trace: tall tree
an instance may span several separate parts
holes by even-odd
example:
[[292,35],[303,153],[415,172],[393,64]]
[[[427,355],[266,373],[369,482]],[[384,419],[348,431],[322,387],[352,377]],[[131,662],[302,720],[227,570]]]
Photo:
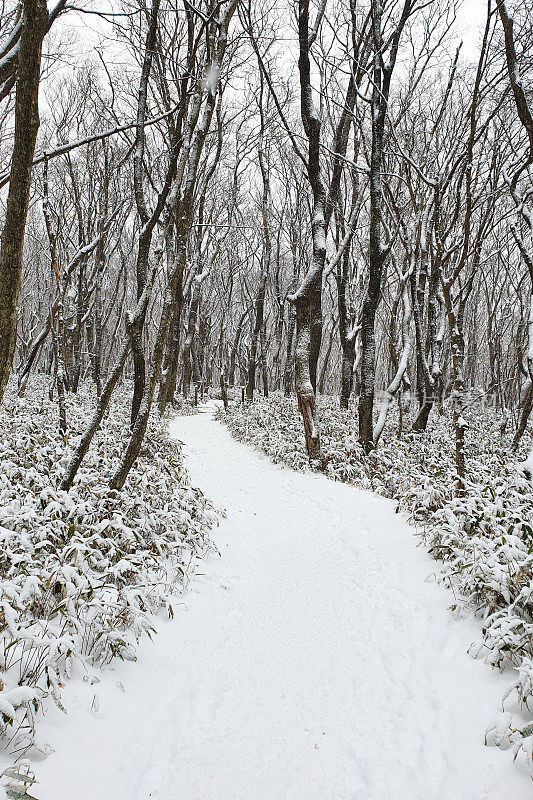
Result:
[[400,16],[390,33],[384,34],[384,0],[372,0],[371,6],[373,50],[372,73],[371,117],[370,205],[368,262],[369,266],[369,280],[363,303],[361,321],[361,387],[359,403],[359,440],[367,454],[374,446],[373,432],[374,428],[373,416],[375,385],[375,365],[376,355],[375,326],[376,314],[381,295],[384,270],[389,248],[383,242],[383,206],[382,165],[386,123],[392,78],[396,64],[401,35],[415,5],[414,0],[404,0]]
[[521,163],[516,167],[512,176],[508,176],[507,181],[519,218],[524,224],[529,240],[529,244],[514,225],[512,230],[522,258],[527,268],[530,282],[530,305],[525,363],[526,382],[520,407],[519,421],[513,441],[513,449],[516,450],[525,431],[529,417],[533,408],[533,249],[532,245],[533,229],[533,211],[530,204],[531,191],[529,187],[523,194],[519,190],[519,180],[533,162],[533,112],[524,81],[516,51],[514,32],[514,21],[507,7],[505,0],[498,0],[498,10],[504,33],[505,50],[507,69],[519,120],[528,137],[528,149]]
[[24,0],[18,60],[15,107],[15,129],[6,216],[0,246],[0,329],[2,333],[0,340],[0,400],[2,399],[11,369],[16,340],[18,316],[18,302],[21,278],[24,240],[29,201],[32,165],[39,123],[38,100],[42,43],[48,25],[48,13],[45,0]]

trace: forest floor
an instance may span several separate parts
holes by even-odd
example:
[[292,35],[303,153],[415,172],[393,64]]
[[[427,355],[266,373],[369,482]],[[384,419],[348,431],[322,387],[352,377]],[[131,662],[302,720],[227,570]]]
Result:
[[234,440],[223,424],[212,419],[212,409],[171,422],[171,435],[183,442],[191,478],[226,514],[213,536],[221,554],[208,557],[173,620],[158,620],[155,641],[141,641],[137,663],[113,663],[94,685],[73,680],[64,689],[68,718],[55,709],[49,710],[40,730],[57,751],[33,766],[38,782],[32,793],[41,800],[171,800],[491,800],[531,798],[531,781],[524,763],[513,764],[510,754],[483,746],[483,728],[488,710],[498,705],[507,680],[467,654],[468,644],[479,635],[479,622],[455,619],[446,608],[453,598],[428,578],[436,567],[390,501],[317,474],[297,472],[275,465],[252,448]]

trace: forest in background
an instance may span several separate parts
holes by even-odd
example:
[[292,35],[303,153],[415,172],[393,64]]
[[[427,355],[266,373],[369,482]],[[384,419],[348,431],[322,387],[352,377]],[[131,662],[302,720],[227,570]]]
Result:
[[[297,389],[310,459],[320,457],[319,429],[314,408],[315,393],[338,394],[343,408],[353,392],[358,398],[358,438],[367,453],[380,439],[386,408],[374,419],[377,392],[406,409],[416,408],[413,429],[423,431],[447,398],[452,399],[458,480],[464,476],[464,405],[473,393],[501,412],[502,426],[513,427],[513,449],[518,448],[533,405],[530,218],[532,117],[529,91],[531,24],[524,5],[488,4],[477,63],[462,57],[457,5],[434,2],[319,4],[314,11],[304,2],[292,11],[242,4],[175,9],[128,4],[114,10],[86,7],[104,26],[107,37],[78,69],[67,69],[69,51],[83,42],[68,42],[69,5],[59,1],[34,36],[45,36],[39,128],[35,150],[21,270],[17,339],[13,336],[16,269],[8,251],[23,220],[6,218],[2,274],[4,343],[2,385],[13,367],[22,391],[32,369],[52,375],[58,398],[61,433],[67,432],[63,398],[87,376],[95,383],[103,408],[121,373],[135,380],[131,416],[137,427],[114,482],[121,485],[137,452],[151,405],[163,411],[179,392],[185,396],[199,383],[245,385],[249,401],[256,389]],[[14,81],[19,54],[22,5],[3,12],[3,186],[9,184],[15,113]],[[21,122],[21,159],[30,157],[29,126]],[[25,187],[11,181],[13,196]]]
[[[0,27],[0,198],[3,222],[0,261],[0,394],[17,436],[30,425],[31,409],[46,408],[54,422],[45,426],[47,475],[58,507],[47,512],[62,517],[64,544],[73,534],[68,491],[84,495],[94,480],[114,498],[137,481],[138,460],[161,434],[159,418],[208,390],[220,392],[232,431],[289,464],[318,468],[338,479],[364,483],[401,500],[421,482],[413,517],[442,527],[430,546],[468,577],[472,559],[477,571],[465,594],[491,621],[491,662],[521,667],[517,696],[526,705],[533,688],[532,647],[530,460],[533,395],[533,166],[532,22],[526,2],[487,1],[475,59],[462,53],[459,3],[436,0],[323,0],[282,6],[241,0],[171,4],[165,0],[81,3],[3,0]],[[56,613],[61,587],[27,611],[24,596],[10,599],[22,619]],[[68,21],[82,17],[98,27],[98,43],[80,60],[85,38]],[[17,447],[10,441],[9,493],[18,474]],[[2,525],[13,532],[20,523],[20,503]],[[16,552],[4,571],[10,580],[18,562]],[[36,697],[19,697],[25,715]],[[8,728],[16,703],[2,713]],[[518,743],[533,738],[526,725]],[[526,463],[517,479],[514,464]]]

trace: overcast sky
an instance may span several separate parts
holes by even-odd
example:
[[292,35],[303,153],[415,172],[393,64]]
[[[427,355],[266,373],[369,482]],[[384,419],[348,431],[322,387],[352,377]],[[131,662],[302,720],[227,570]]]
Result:
[[[78,53],[82,61],[94,47],[111,35],[111,26],[103,20],[97,16],[74,12],[71,12],[62,19],[58,28],[63,31],[75,32],[77,38],[82,47]],[[460,11],[457,26],[457,38],[463,40],[463,54],[470,59],[475,58],[478,50],[482,29],[484,25],[487,5],[485,0],[464,0],[463,5]],[[116,8],[116,0],[99,0],[92,3],[93,7],[103,11]],[[292,13],[292,0],[286,0],[288,13]],[[49,6],[53,6],[56,0],[49,0]]]
[[460,12],[458,23],[458,35],[463,38],[464,43],[465,53],[470,57],[475,57],[479,49],[480,39],[484,25],[485,26],[487,5],[486,0],[465,0],[464,4]]

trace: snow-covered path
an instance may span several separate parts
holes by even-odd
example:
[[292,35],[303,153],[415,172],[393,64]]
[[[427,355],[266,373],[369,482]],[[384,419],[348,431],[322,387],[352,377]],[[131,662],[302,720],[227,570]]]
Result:
[[40,782],[36,795],[41,800],[391,800],[522,800],[531,797],[531,784],[524,767],[513,766],[511,756],[483,746],[483,732],[508,682],[468,656],[465,650],[478,633],[476,624],[454,620],[446,608],[451,598],[426,578],[436,566],[417,545],[413,533],[387,501],[316,475],[300,474],[275,466],[251,448],[235,442],[223,426],[208,413],[175,419],[171,433],[185,443],[188,466],[194,482],[228,514],[214,534],[222,557],[211,556],[174,620],[160,623],[156,641],[142,643],[138,664],[117,664],[96,687],[74,682],[65,692],[69,718],[50,712],[42,730],[57,752],[33,767]]

